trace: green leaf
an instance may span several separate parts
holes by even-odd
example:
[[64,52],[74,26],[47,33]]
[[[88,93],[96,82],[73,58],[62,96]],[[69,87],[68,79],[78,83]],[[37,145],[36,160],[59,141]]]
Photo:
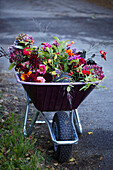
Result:
[[68,41],[70,40],[65,40],[65,45]]
[[68,69],[67,63],[64,63],[64,71],[66,72]]
[[58,37],[57,37],[53,37],[59,44],[60,41]]
[[16,64],[15,63],[11,63],[8,69],[9,70],[11,70]]
[[27,46],[29,43],[30,42],[25,42],[25,46]]
[[62,46],[59,46],[59,51],[61,54],[62,50]]
[[50,49],[47,47],[46,46],[46,50],[50,53]]
[[67,92],[70,92],[71,89],[69,85],[67,88]]
[[88,87],[85,85],[78,91],[84,90],[85,91]]
[[18,46],[14,46],[16,47],[14,48],[23,49],[25,48],[22,46],[17,45]]
[[75,87],[71,84],[68,86],[73,87]]
[[20,41],[19,43],[24,43],[22,44],[26,43],[24,41]]
[[51,46],[57,51],[58,50],[56,46],[54,45]]
[[86,58],[86,51],[85,51],[79,56],[82,58]]

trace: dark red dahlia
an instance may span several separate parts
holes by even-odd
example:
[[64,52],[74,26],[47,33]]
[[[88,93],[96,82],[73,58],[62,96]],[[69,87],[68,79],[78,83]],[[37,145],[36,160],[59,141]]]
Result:
[[80,60],[79,58],[79,62],[80,66],[81,64],[85,64],[86,62],[87,61],[83,58],[81,58]]
[[31,54],[30,59],[29,57],[29,62],[31,66],[33,69],[38,68],[40,63],[41,63],[41,60],[38,56],[38,54]]
[[15,71],[22,71],[24,67],[22,64],[17,64],[15,68]]
[[32,73],[31,75],[25,77],[25,81],[28,82],[36,82],[37,74],[36,73]]
[[45,78],[46,82],[52,82],[53,78],[51,74],[50,73],[46,73],[42,76]]
[[22,71],[25,73],[28,73],[29,71],[30,70],[26,67],[23,67]]

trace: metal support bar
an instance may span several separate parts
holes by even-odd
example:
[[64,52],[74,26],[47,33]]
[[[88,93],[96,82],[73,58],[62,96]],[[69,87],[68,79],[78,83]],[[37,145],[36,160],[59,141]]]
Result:
[[24,125],[23,129],[24,133],[25,136],[29,136],[31,133],[33,129],[33,127],[36,121],[39,114],[39,111],[37,111],[32,121],[30,127],[29,125],[28,133],[26,127],[27,127],[27,123],[29,110],[29,104],[32,103],[31,100],[27,94],[25,90],[26,99],[27,103],[26,104],[26,111],[25,116]]
[[[46,122],[42,120],[39,120],[34,123],[38,124],[45,124]],[[52,121],[54,120],[49,120],[50,123],[54,122]]]
[[[74,123],[74,114],[73,111],[70,112],[71,122],[72,124],[74,138],[77,139],[77,141],[80,139],[78,137],[77,131]],[[79,143],[77,142],[77,143]]]
[[27,136],[26,128],[28,116],[29,108],[29,101],[27,100],[26,113],[25,114],[24,127],[23,126],[24,135]]
[[37,118],[40,113],[41,112],[37,111],[33,119],[28,131],[27,135],[29,136],[31,133],[33,129],[34,125],[36,122]]
[[42,115],[48,126],[51,137],[52,141],[57,145],[61,145],[72,144],[77,144],[78,142],[78,137],[76,131],[75,132],[74,136],[74,140],[62,141],[57,141],[53,132],[51,123],[49,121],[45,116],[44,113],[40,112],[41,116]]
[[80,136],[82,133],[82,127],[80,119],[78,112],[78,110],[76,109],[74,110],[72,110],[73,117],[75,122],[75,127],[77,131],[77,132]]

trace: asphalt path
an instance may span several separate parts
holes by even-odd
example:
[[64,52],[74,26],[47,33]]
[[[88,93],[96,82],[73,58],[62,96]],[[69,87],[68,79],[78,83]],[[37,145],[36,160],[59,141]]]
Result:
[[[78,144],[73,147],[73,158],[77,153],[81,157],[81,161],[88,160],[92,160],[99,156],[101,157],[101,163],[94,166],[94,169],[109,170],[113,169],[113,10],[108,9],[104,7],[94,5],[90,3],[83,0],[78,1],[76,0],[62,0],[64,1],[56,0],[49,1],[39,0],[21,0],[17,1],[11,0],[0,0],[0,45],[7,50],[8,46],[12,44],[15,38],[18,34],[23,33],[31,34],[36,42],[35,45],[39,44],[45,41],[50,42],[53,40],[52,36],[58,36],[61,40],[67,39],[71,41],[74,40],[77,48],[79,50],[85,49],[87,51],[88,49],[88,55],[100,51],[101,49],[107,52],[107,61],[102,60],[98,55],[95,59],[103,66],[106,78],[102,84],[104,86],[108,89],[100,89],[102,90],[95,89],[85,100],[78,108],[83,128],[83,135]],[[7,70],[9,63],[4,59],[0,59],[0,72],[8,72]],[[93,135],[88,135],[88,132],[93,132]],[[93,49],[91,48],[93,44]]]

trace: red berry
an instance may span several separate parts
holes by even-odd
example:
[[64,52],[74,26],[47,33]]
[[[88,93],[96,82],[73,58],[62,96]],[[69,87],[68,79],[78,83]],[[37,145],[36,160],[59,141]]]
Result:
[[72,70],[70,73],[73,74]]

